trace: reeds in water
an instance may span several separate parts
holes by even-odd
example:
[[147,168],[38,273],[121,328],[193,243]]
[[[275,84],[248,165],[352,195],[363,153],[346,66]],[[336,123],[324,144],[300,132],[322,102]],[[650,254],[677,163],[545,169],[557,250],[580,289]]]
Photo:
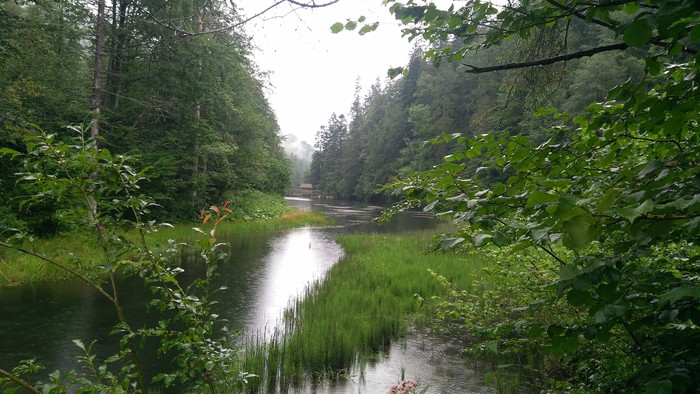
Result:
[[283,392],[308,380],[336,379],[350,374],[355,366],[364,364],[364,358],[373,357],[387,348],[391,340],[406,335],[406,318],[417,311],[423,301],[444,291],[427,270],[431,269],[463,288],[468,288],[472,273],[482,268],[483,262],[476,257],[453,254],[434,254],[424,252],[429,240],[425,234],[402,235],[343,235],[337,239],[347,252],[346,257],[331,268],[324,278],[308,286],[303,294],[294,301],[286,312],[279,328],[267,340],[264,335],[251,338],[245,346],[241,369],[260,376],[249,388],[251,392]]

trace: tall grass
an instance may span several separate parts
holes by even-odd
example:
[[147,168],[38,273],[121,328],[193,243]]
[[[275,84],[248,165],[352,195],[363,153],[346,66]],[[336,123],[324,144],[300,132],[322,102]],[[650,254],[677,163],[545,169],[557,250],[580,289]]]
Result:
[[249,189],[234,193],[228,193],[227,197],[235,208],[233,211],[233,219],[238,221],[241,220],[264,220],[276,218],[289,211],[290,207],[283,197],[269,194],[255,190]]
[[435,271],[464,288],[468,288],[473,271],[482,269],[483,263],[479,258],[452,254],[428,254],[424,249],[428,242],[428,234],[416,233],[408,235],[348,235],[337,238],[348,254],[340,262],[330,269],[325,278],[307,287],[305,293],[294,302],[286,313],[281,326],[266,342],[262,336],[251,337],[245,347],[242,369],[261,376],[249,386],[251,392],[267,391],[272,392],[299,384],[306,378],[319,379],[336,378],[349,373],[351,368],[365,357],[371,357],[386,348],[390,341],[405,334],[407,316],[417,312],[423,300],[442,293],[445,289],[428,273],[428,269]]
[[[26,241],[24,248],[39,253],[82,272],[93,272],[103,257],[102,253],[91,234],[74,233],[46,239],[34,239]],[[0,248],[0,286],[21,284],[49,280],[66,279],[66,273],[52,265],[44,263],[34,257],[10,249]],[[291,228],[306,225],[322,225],[330,223],[321,213],[301,211],[288,210],[273,219],[264,219],[228,222],[223,222],[218,229],[218,235],[222,239],[235,234]],[[156,232],[147,234],[146,240],[150,247],[159,247],[167,244],[169,239],[181,243],[193,244],[200,237],[192,228],[198,226],[194,222],[185,224],[177,224],[172,227],[163,226]],[[127,232],[122,235],[127,239],[135,240],[139,235],[134,232]]]

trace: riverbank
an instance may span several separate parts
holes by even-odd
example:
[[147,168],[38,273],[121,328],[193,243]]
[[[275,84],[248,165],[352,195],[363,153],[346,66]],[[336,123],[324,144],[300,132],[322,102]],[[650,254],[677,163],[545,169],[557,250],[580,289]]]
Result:
[[[27,239],[22,248],[53,259],[62,264],[81,270],[81,266],[75,266],[74,261],[99,261],[102,256],[93,234],[75,233],[58,236],[48,239]],[[261,231],[270,231],[307,225],[318,226],[328,224],[329,220],[320,213],[291,210],[287,207],[285,211],[272,218],[267,214],[254,216],[255,209],[238,214],[234,221],[224,221],[219,225],[218,234],[223,237],[237,233]],[[12,286],[50,280],[61,280],[73,276],[52,265],[45,263],[37,258],[3,246],[0,250],[0,286]],[[181,223],[170,226],[159,226],[158,231],[146,234],[147,243],[151,248],[166,245],[170,239],[178,243],[193,244],[200,235],[192,229],[200,223]],[[125,238],[133,240],[140,236],[134,231],[122,233]]]
[[[348,377],[353,366],[365,364],[385,351],[391,341],[406,335],[408,321],[416,319],[419,314],[432,315],[434,311],[428,310],[431,297],[445,295],[445,288],[430,272],[438,273],[463,289],[469,290],[474,275],[479,273],[485,266],[484,261],[475,255],[429,253],[428,244],[435,231],[398,234],[341,235],[338,240],[347,255],[329,270],[325,277],[309,286],[306,290],[287,311],[281,328],[269,338],[262,336],[252,337],[245,346],[241,369],[260,376],[250,380],[250,392],[266,392],[271,389],[297,386],[309,380],[315,381]],[[396,375],[397,382],[405,377]]]

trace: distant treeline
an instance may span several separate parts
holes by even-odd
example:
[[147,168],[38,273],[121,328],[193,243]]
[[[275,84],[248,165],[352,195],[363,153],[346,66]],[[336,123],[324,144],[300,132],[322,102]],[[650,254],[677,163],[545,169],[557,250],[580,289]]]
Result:
[[[539,32],[529,40],[517,39],[507,44],[486,49],[458,62],[443,62],[437,66],[425,60],[425,51],[436,52],[449,45],[453,48],[460,45],[459,41],[442,43],[442,47],[415,50],[403,73],[383,86],[378,81],[362,98],[358,92],[348,116],[333,114],[326,125],[317,132],[310,178],[316,189],[340,198],[373,201],[385,201],[391,199],[389,195],[375,193],[379,186],[396,177],[431,168],[452,151],[449,144],[431,145],[428,141],[443,134],[479,135],[486,133],[503,133],[527,135],[536,139],[548,139],[546,130],[552,119],[532,115],[539,108],[555,107],[574,116],[580,114],[589,103],[602,100],[611,88],[629,79],[640,80],[644,75],[644,61],[630,51],[609,53],[533,68],[477,74],[467,74],[465,64],[480,66],[524,61],[542,54],[564,51],[557,46],[568,45],[567,51],[591,48],[613,41],[614,37],[601,29],[574,20],[565,41],[551,32]],[[475,171],[480,165],[477,157],[473,163]]]

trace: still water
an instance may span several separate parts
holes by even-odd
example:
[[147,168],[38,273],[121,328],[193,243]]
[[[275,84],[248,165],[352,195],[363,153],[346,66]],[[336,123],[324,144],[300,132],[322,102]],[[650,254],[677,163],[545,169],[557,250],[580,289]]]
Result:
[[[326,271],[343,256],[343,251],[334,240],[338,234],[365,232],[393,232],[431,227],[435,224],[428,217],[419,215],[403,215],[380,227],[372,221],[381,212],[381,207],[329,200],[290,199],[288,203],[299,209],[321,211],[336,220],[336,225],[322,228],[307,227],[282,231],[237,234],[228,240],[232,247],[230,260],[219,268],[221,283],[229,289],[220,294],[221,304],[217,312],[245,335],[272,331],[289,301],[302,293],[306,285],[315,280],[322,279]],[[0,288],[0,368],[10,369],[21,360],[34,357],[49,370],[78,368],[75,358],[79,351],[71,341],[78,338],[87,343],[97,340],[94,350],[98,354],[109,354],[115,350],[114,338],[107,335],[115,323],[113,307],[98,296],[95,291],[80,283],[68,282],[50,282],[41,285]],[[309,385],[300,390],[305,393],[384,393],[403,376],[417,380],[421,386],[429,385],[428,393],[479,393],[493,391],[483,385],[481,375],[474,371],[472,363],[460,356],[458,344],[430,332],[415,328],[407,338],[395,341],[386,353],[376,361],[352,373],[350,379],[331,384]],[[148,319],[142,312],[149,294],[138,281],[122,283],[123,304],[132,306],[126,311],[135,327]],[[146,360],[146,370],[156,371],[159,360]],[[185,266],[186,275],[196,276],[198,272]]]

